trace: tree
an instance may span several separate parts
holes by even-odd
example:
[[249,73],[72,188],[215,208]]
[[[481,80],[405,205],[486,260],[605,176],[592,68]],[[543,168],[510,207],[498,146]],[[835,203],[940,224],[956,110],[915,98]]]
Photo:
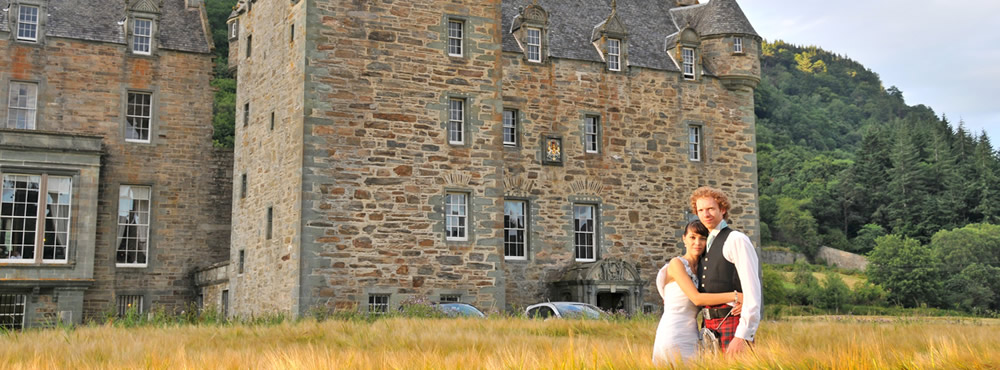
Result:
[[824,286],[822,292],[816,303],[820,308],[840,310],[845,305],[849,303],[851,298],[851,293],[850,289],[839,275],[832,271],[828,271],[824,277]]
[[877,238],[887,235],[883,227],[876,224],[865,224],[859,231],[852,243],[852,251],[861,254],[866,254],[875,248]]
[[817,231],[816,221],[804,206],[808,201],[788,198],[779,198],[777,201],[778,208],[775,220],[775,224],[771,225],[772,236],[777,240],[794,245],[801,252],[811,259],[815,256],[819,246],[819,239]]
[[937,297],[940,292],[940,274],[939,265],[933,257],[930,249],[924,246],[916,239],[906,238],[896,235],[887,235],[877,239],[875,248],[869,256],[869,264],[866,270],[870,280],[880,285],[886,289],[890,301],[908,307],[916,307],[922,304],[933,305],[937,303]]

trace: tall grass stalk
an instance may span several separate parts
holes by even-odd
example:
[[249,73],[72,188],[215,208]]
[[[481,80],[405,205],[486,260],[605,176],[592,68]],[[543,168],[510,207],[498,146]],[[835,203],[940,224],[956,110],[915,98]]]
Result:
[[[541,321],[518,318],[448,319],[394,317],[376,320],[289,320],[271,325],[240,323],[225,325],[180,325],[121,327],[106,325],[60,329],[32,330],[0,336],[0,364],[6,369],[70,368],[75,369],[134,368],[168,369],[181,368],[214,369],[314,369],[318,368],[389,369],[545,368],[552,369],[601,368],[650,368],[656,320],[618,320],[596,321],[558,320]],[[682,364],[683,368],[842,368],[866,369],[897,368],[1000,368],[1000,322],[989,319],[830,317],[763,322],[753,352],[739,358],[707,356]]]

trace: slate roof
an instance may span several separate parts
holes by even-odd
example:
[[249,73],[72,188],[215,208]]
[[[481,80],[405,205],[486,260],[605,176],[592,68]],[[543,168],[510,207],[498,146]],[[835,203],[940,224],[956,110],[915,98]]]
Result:
[[[117,23],[125,16],[125,0],[49,0],[46,5],[47,19],[42,29],[46,37],[57,37],[122,44],[126,43],[124,28]],[[209,53],[212,47],[211,42],[205,34],[199,9],[186,7],[185,0],[164,0],[159,22],[158,48],[188,52]],[[11,24],[4,15],[14,13],[10,12],[0,12],[0,30],[9,32]],[[5,5],[7,0],[0,0]]]
[[[707,4],[678,8],[669,0],[617,0],[617,11],[628,32],[628,65],[662,70],[679,71],[666,52],[664,43],[686,23],[674,22],[674,16],[697,20],[691,24],[703,36],[718,34],[742,34],[758,36],[735,0],[713,0]],[[549,35],[548,53],[549,57],[601,62],[600,56],[591,43],[591,37],[595,26],[606,20],[611,13],[611,0],[538,0],[538,4],[548,13],[549,21],[548,29]],[[502,12],[503,52],[522,52],[510,30],[513,19],[519,14],[519,9],[532,4],[534,0],[502,0]]]

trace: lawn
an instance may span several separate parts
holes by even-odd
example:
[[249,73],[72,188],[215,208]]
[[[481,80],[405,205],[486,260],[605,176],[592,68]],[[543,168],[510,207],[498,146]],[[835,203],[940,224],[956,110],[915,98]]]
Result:
[[[651,348],[656,327],[656,320],[568,321],[542,321],[517,318],[451,319],[390,318],[372,321],[306,320],[269,325],[195,325],[125,328],[106,326],[83,326],[71,329],[50,329],[0,334],[0,367],[7,369],[71,368],[76,369],[133,368],[247,369],[378,368],[458,369],[479,368],[650,368]],[[828,316],[762,322],[754,353],[737,359],[708,356],[684,365],[693,368],[948,368],[1000,368],[1000,324],[997,320],[952,318]]]

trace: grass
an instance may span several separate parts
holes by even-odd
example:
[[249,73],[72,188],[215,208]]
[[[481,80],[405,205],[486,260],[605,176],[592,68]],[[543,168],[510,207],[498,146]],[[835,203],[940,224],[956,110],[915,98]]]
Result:
[[[395,318],[373,320],[302,320],[263,325],[246,324],[153,326],[124,328],[106,325],[13,332],[0,336],[0,363],[4,369],[44,369],[53,368],[92,369],[116,368],[275,369],[347,368],[351,369],[534,368],[561,369],[584,368],[649,368],[657,320],[627,320],[593,321],[561,320],[539,321],[520,318],[462,319]],[[754,353],[737,359],[708,356],[683,365],[692,368],[1000,368],[1000,340],[996,334],[1000,327],[997,320],[957,318],[825,316],[768,321],[761,324]]]

